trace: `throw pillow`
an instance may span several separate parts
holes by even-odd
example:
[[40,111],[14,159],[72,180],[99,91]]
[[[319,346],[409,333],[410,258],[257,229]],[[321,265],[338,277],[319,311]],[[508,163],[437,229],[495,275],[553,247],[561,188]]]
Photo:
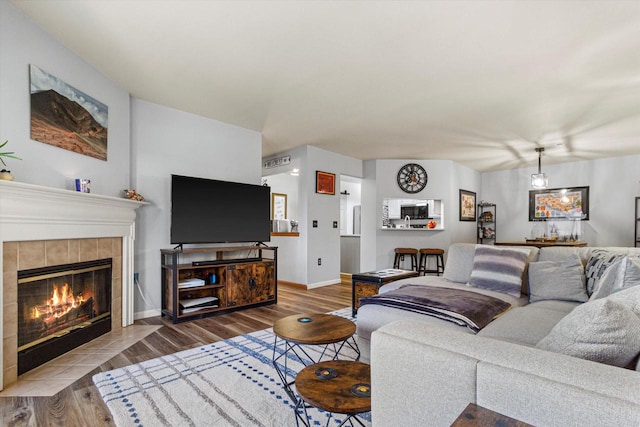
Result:
[[607,298],[585,303],[577,307],[557,323],[548,335],[537,344],[536,348],[564,354],[620,367],[628,366],[640,351],[640,318],[633,313],[630,309],[619,303]]
[[469,285],[475,287],[499,292],[511,295],[515,297],[520,297],[524,272],[526,267],[529,251],[521,249],[505,249],[487,245],[478,245],[475,251],[473,263],[473,267],[469,281]]
[[590,258],[588,260],[585,268],[586,284],[588,296],[592,294],[597,280],[601,277],[605,270],[616,261],[624,257],[624,254],[614,253],[604,249],[594,249],[591,254]]
[[612,300],[626,306],[633,311],[636,315],[640,317],[640,286],[635,286],[623,289],[609,295],[606,299]]
[[584,270],[580,257],[576,254],[571,254],[567,259],[561,262],[545,261],[530,263],[528,268],[529,276],[529,298],[530,302],[545,300],[556,300],[586,302],[589,298],[586,292]]
[[472,268],[476,245],[472,244],[459,243],[452,245],[448,248],[446,267],[443,274],[444,278],[449,281],[463,284],[468,283]]
[[590,298],[593,300],[605,297],[613,293],[623,289],[632,287],[640,284],[640,258],[631,256],[626,256],[616,261],[606,269],[602,275],[595,283],[593,292]]

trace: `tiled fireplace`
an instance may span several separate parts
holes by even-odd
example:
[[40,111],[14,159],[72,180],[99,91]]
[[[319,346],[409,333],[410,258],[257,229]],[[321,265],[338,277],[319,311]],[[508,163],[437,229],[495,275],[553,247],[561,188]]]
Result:
[[[54,332],[55,340],[66,335],[76,335],[82,345],[83,335],[101,334],[106,329],[116,330],[133,323],[133,244],[135,233],[135,210],[144,204],[129,200],[0,180],[0,265],[3,274],[0,278],[0,310],[3,326],[0,332],[2,343],[0,354],[0,390],[13,383],[24,370],[23,363],[19,361],[18,352],[32,352],[27,360],[42,358],[41,343],[49,340],[41,337],[42,329],[59,329]],[[32,318],[29,323],[38,330],[29,332],[30,338],[25,338],[23,329],[19,334],[19,324],[27,317],[33,317],[29,310],[36,309],[50,312],[49,316]],[[95,290],[87,283],[94,280],[108,282],[108,289]],[[50,307],[62,297],[63,287],[67,295],[66,309]],[[33,288],[27,292],[37,296],[19,296],[19,288],[30,284]],[[99,323],[98,330],[90,333],[83,331],[94,323]],[[63,320],[77,316],[77,323],[68,326]],[[89,272],[97,265],[97,273]],[[61,274],[66,267],[69,271]]]
[[[18,376],[96,338],[112,330],[111,306],[112,300],[112,263],[113,257],[100,259],[52,265],[18,271],[17,302],[17,319],[4,319],[17,322],[18,356]],[[108,241],[105,246],[113,248],[120,245],[120,239],[113,239],[113,242]],[[20,243],[17,243],[18,254],[16,258],[20,260]],[[44,242],[46,260],[47,242]],[[68,244],[73,241],[62,241]],[[116,279],[120,280],[119,272]]]

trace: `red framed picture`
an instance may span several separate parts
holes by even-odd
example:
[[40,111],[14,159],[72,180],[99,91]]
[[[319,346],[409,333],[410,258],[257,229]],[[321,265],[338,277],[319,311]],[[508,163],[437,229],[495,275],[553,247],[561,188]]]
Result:
[[316,171],[316,193],[334,195],[335,193],[335,174],[320,171]]

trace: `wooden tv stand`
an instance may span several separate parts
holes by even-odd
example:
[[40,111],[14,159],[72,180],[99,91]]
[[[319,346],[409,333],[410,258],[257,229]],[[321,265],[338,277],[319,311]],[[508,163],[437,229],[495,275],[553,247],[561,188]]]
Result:
[[[205,317],[246,308],[277,303],[277,247],[261,246],[231,246],[227,247],[189,248],[161,249],[162,289],[162,316],[167,316],[175,323],[182,321]],[[271,257],[263,256],[263,251],[269,253]]]

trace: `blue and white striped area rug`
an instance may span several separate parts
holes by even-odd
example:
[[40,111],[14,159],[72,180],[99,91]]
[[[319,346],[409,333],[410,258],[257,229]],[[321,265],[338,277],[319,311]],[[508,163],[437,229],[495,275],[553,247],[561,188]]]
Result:
[[[274,334],[270,328],[223,341],[161,357],[133,365],[94,375],[93,380],[110,411],[117,426],[258,426],[273,427],[296,426],[294,410],[295,404],[284,390],[280,378],[272,365]],[[310,418],[309,426],[325,426],[330,413],[311,408],[307,413]],[[287,359],[287,367],[293,376],[305,366],[293,355]],[[337,426],[345,419],[345,415],[333,414],[329,426]],[[353,350],[344,346],[341,351],[341,359],[355,356]],[[315,360],[321,349],[319,346],[305,346]],[[346,308],[333,313],[351,319],[351,308]],[[366,426],[370,425],[370,412],[359,416]],[[330,352],[324,356],[330,358],[334,355]],[[280,342],[277,355],[282,351]]]

